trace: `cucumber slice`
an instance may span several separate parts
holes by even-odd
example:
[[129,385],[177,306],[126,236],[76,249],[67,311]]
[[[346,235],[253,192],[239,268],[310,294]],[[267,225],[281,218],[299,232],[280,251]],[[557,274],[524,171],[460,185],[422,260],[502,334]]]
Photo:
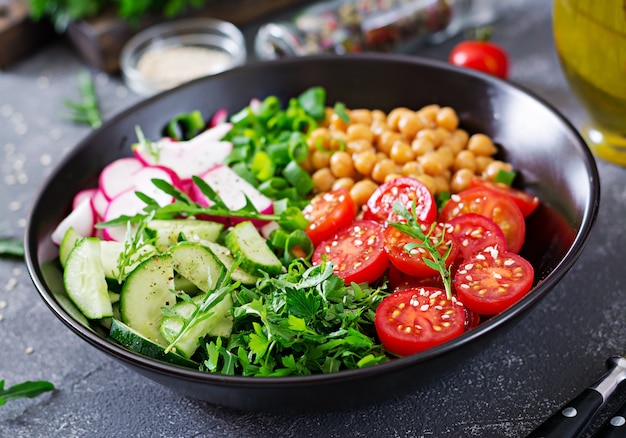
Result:
[[[173,350],[186,357],[190,358],[201,344],[201,340],[207,335],[229,337],[232,331],[233,321],[231,313],[233,302],[230,295],[227,295],[210,310],[211,314],[209,317],[196,322],[173,346]],[[170,343],[174,342],[176,338],[182,329],[184,324],[183,318],[186,319],[190,317],[205,296],[194,297],[195,304],[190,302],[180,302],[171,309],[180,317],[174,316],[165,316],[162,321],[160,330],[163,337]]]
[[83,314],[89,319],[100,319],[112,316],[112,308],[100,255],[100,239],[90,237],[79,240],[68,255],[63,276],[65,288],[69,297]]
[[225,241],[226,245],[231,252],[234,258],[241,261],[240,265],[243,270],[254,275],[259,275],[259,271],[264,271],[271,275],[279,274],[282,270],[282,263],[269,247],[265,239],[251,222],[246,221],[238,224],[230,230],[226,236]]
[[[235,262],[235,260],[227,247],[214,242],[206,241],[201,241],[200,243],[210,249],[213,254],[224,266],[229,271]],[[246,285],[254,285],[259,278],[255,275],[248,273],[239,267],[236,267],[231,273],[231,280],[238,281]]]
[[177,243],[181,232],[188,241],[194,241],[203,240],[216,241],[223,229],[223,224],[211,221],[188,219],[175,219],[171,220],[151,220],[147,228],[157,233],[157,240],[155,244],[156,248],[161,252],[167,252],[170,247]]
[[[101,246],[101,254],[102,262],[105,274],[105,278],[117,281],[119,269],[118,268],[118,262],[120,255],[124,252],[125,246],[123,242],[102,240],[100,244]],[[144,260],[148,257],[157,253],[157,251],[155,247],[151,245],[144,245],[139,248],[133,258],[134,262],[125,267],[123,279]]]
[[176,297],[172,292],[174,288],[174,274],[172,257],[167,254],[160,254],[144,261],[129,274],[122,288],[120,295],[120,312],[122,321],[145,337],[165,348],[167,343],[160,334],[159,328],[163,316],[161,307],[172,307],[176,302]]
[[170,253],[172,257],[173,267],[176,272],[186,278],[204,292],[214,289],[221,270],[224,269],[223,265],[219,262],[210,250],[206,247],[197,243],[185,241],[177,244],[170,248]]
[[164,348],[148,339],[135,330],[115,318],[111,319],[110,337],[123,346],[135,352],[150,358],[173,364],[196,369],[199,367],[197,363],[172,352],[165,353]]
[[69,254],[72,250],[78,241],[84,237],[77,231],[73,227],[69,227],[65,233],[59,247],[59,259],[62,266],[65,267]]

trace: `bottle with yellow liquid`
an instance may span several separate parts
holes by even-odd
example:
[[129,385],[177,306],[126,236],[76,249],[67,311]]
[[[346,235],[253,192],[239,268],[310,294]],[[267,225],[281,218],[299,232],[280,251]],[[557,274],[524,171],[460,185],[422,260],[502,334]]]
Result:
[[605,160],[626,166],[626,0],[554,0],[553,13],[553,24],[555,43],[563,71],[574,93],[589,113],[590,121],[582,127],[581,131],[593,153]]

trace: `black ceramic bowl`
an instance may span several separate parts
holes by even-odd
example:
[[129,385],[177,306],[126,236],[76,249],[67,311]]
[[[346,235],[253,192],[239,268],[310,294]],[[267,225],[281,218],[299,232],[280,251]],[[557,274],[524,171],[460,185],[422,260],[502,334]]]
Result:
[[[416,390],[424,383],[442,373],[453,372],[455,365],[480,352],[494,338],[502,335],[548,293],[572,266],[584,247],[597,212],[599,197],[599,179],[593,158],[576,130],[552,107],[518,87],[482,74],[427,60],[395,55],[356,55],[352,56],[291,59],[247,66],[188,84],[145,101],[119,115],[82,141],[54,171],[35,200],[25,236],[26,258],[30,274],[41,296],[54,314],[76,334],[98,349],[147,377],[191,396],[224,406],[254,410],[295,410],[348,408]],[[284,101],[315,85],[326,87],[329,102],[342,101],[349,107],[378,108],[386,111],[399,106],[416,108],[433,103],[453,107],[459,114],[462,127],[470,132],[482,132],[490,135],[501,148],[501,158],[512,163],[520,174],[519,187],[538,196],[543,203],[527,221],[527,241],[521,253],[535,266],[536,278],[532,291],[514,306],[454,340],[422,353],[365,369],[304,377],[258,378],[213,375],[165,364],[133,353],[106,339],[105,335],[81,323],[63,306],[61,272],[55,259],[59,253],[50,238],[51,231],[69,211],[73,192],[95,184],[98,173],[108,163],[119,157],[131,155],[130,146],[135,139],[135,126],[139,125],[148,138],[158,138],[165,123],[177,114],[198,109],[207,117],[223,106],[233,112],[247,105],[252,97],[279,96]]]

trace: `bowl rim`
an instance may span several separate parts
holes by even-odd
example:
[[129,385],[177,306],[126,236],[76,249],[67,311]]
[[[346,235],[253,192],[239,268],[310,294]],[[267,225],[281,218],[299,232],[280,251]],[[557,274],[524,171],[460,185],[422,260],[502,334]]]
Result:
[[581,254],[590,236],[598,211],[600,196],[599,175],[595,160],[582,137],[573,125],[558,109],[541,97],[522,86],[476,71],[453,66],[442,61],[410,55],[390,53],[365,53],[342,55],[317,55],[301,58],[284,58],[275,60],[254,62],[211,76],[197,79],[149,97],[123,110],[79,142],[57,165],[40,187],[46,187],[56,177],[58,170],[89,144],[98,133],[129,115],[179,90],[194,86],[199,82],[218,80],[221,76],[237,74],[244,71],[303,62],[350,62],[357,60],[398,63],[448,70],[478,78],[482,81],[492,82],[513,92],[522,94],[543,106],[559,120],[570,134],[585,157],[584,165],[589,177],[589,198],[585,204],[580,226],[570,247],[554,269],[538,282],[528,294],[508,309],[459,336],[445,343],[414,355],[395,359],[369,367],[324,374],[316,374],[305,376],[287,376],[267,378],[214,374],[181,367],[145,357],[126,349],[99,335],[92,329],[85,327],[71,316],[56,300],[43,280],[37,254],[38,240],[33,228],[37,220],[32,215],[35,206],[41,202],[41,189],[32,203],[33,208],[27,219],[24,236],[25,259],[28,271],[39,294],[55,315],[77,335],[95,347],[128,364],[167,376],[225,386],[267,387],[309,385],[313,383],[328,383],[376,376],[393,372],[427,362],[460,347],[473,343],[479,338],[518,317],[537,304],[549,290],[553,288],[569,270]]

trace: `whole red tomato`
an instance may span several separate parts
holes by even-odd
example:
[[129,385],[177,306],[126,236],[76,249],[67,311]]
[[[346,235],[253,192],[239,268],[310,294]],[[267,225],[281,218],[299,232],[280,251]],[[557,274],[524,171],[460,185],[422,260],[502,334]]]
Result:
[[480,40],[468,40],[460,43],[454,47],[449,56],[449,62],[454,65],[477,70],[505,79],[508,77],[508,56],[501,46],[488,41]]

